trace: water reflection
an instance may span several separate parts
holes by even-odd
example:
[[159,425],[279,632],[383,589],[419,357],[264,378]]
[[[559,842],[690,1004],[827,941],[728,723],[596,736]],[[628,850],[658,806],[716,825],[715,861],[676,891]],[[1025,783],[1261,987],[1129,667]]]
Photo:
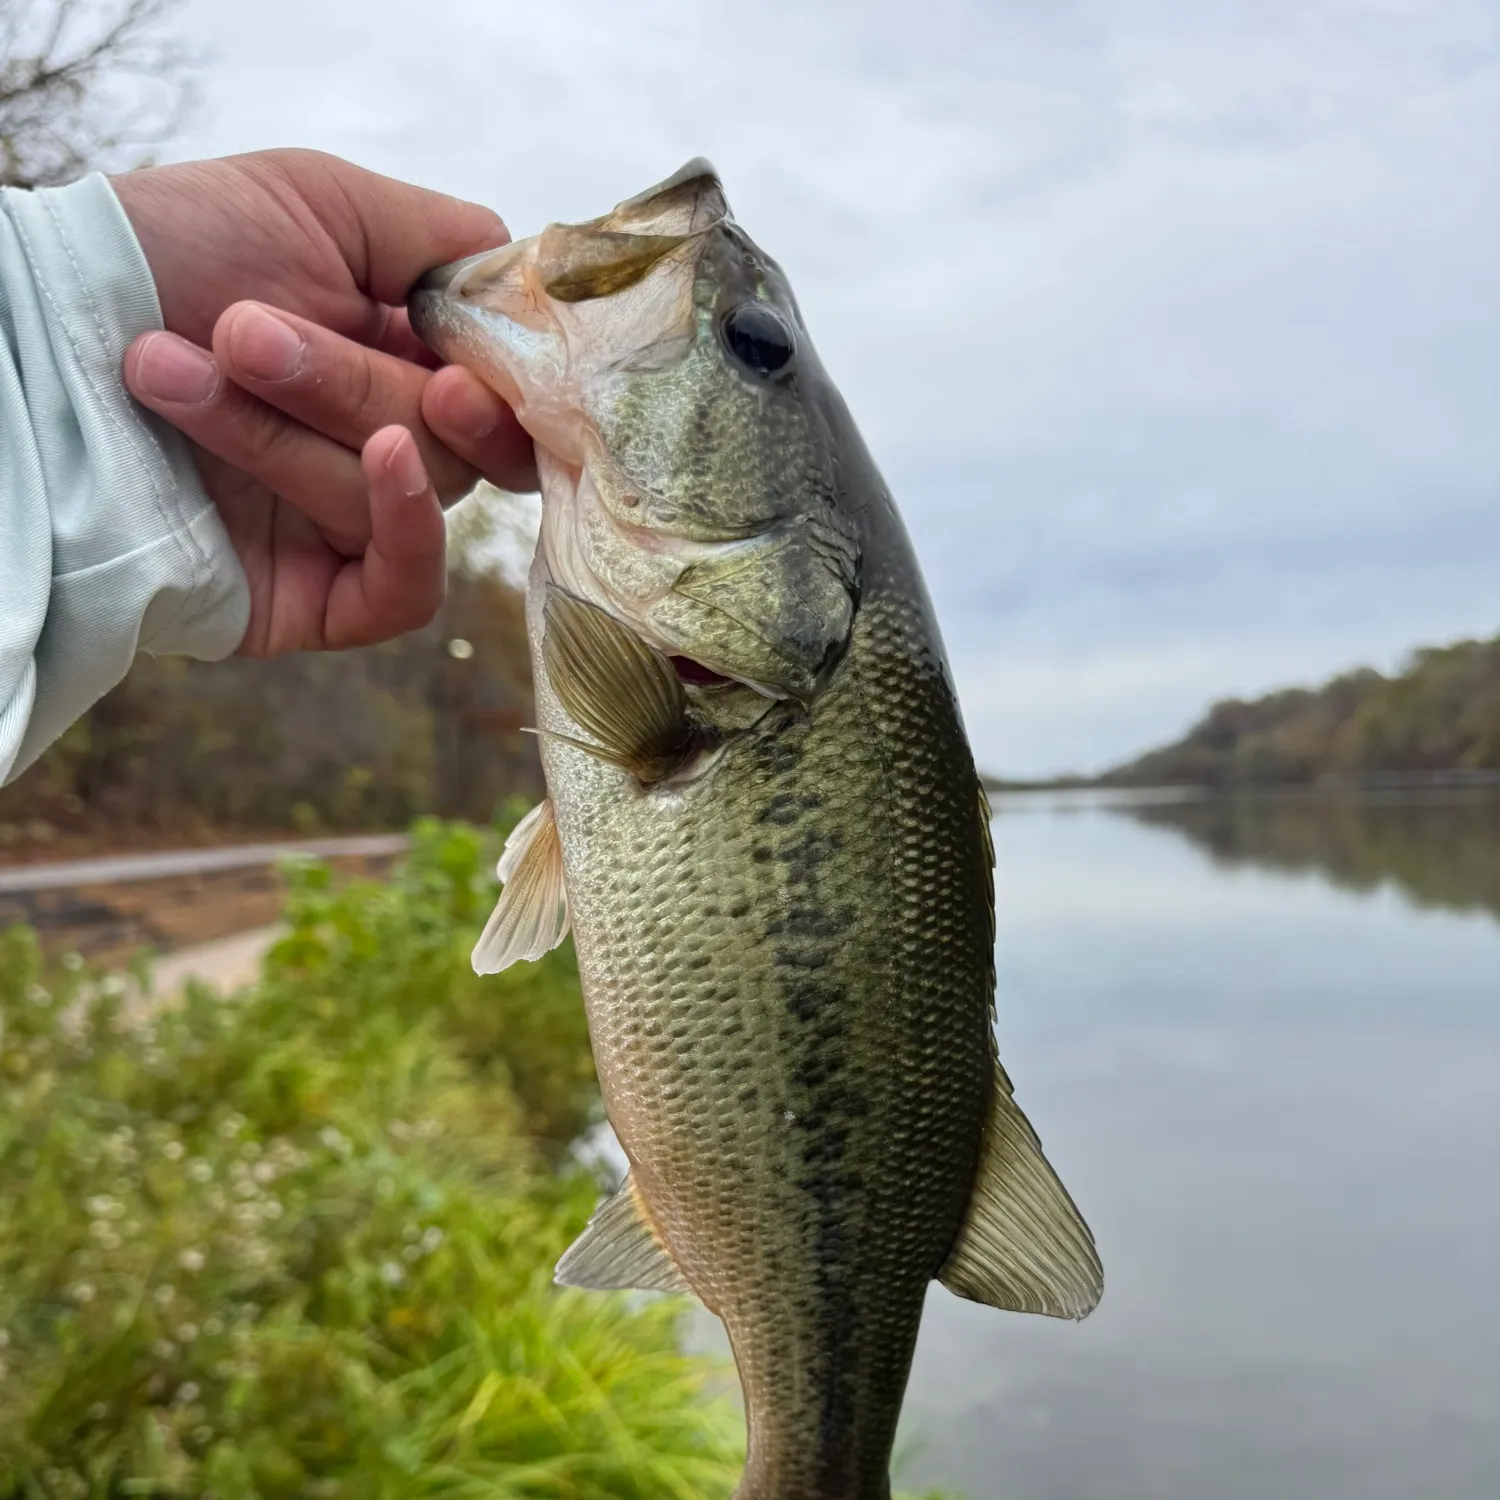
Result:
[[1368,891],[1391,882],[1416,903],[1459,910],[1484,909],[1500,917],[1500,797],[1492,792],[1447,792],[1413,795],[1289,793],[1117,803],[1117,809],[1144,823],[1181,832],[1211,853],[1220,865],[1250,863],[1291,873],[1314,870],[1345,889]]
[[1433,800],[1134,805],[1126,809],[1007,805],[997,823],[1001,1048],[1025,1105],[1100,1238],[1110,1282],[1100,1311],[1081,1327],[995,1314],[933,1290],[908,1410],[920,1451],[909,1478],[962,1485],[975,1500],[1164,1500],[1491,1499],[1500,1489],[1500,1295],[1494,1270],[1500,1234],[1500,890],[1500,802]]

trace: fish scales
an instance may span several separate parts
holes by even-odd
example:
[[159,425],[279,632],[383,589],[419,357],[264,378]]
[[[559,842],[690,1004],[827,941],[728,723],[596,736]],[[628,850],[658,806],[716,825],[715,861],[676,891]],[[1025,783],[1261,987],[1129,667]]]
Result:
[[749,1455],[736,1500],[888,1500],[890,1457],[928,1282],[996,1307],[1081,1318],[1103,1289],[1094,1240],[1046,1160],[999,1064],[994,1034],[993,879],[988,817],[934,615],[903,523],[845,407],[818,361],[782,272],[733,222],[712,169],[700,161],[605,216],[432,272],[411,297],[413,326],[442,356],[468,364],[510,401],[538,444],[544,515],[526,601],[548,799],[515,829],[500,865],[504,893],[474,952],[481,973],[541,955],[572,927],[605,1107],[631,1171],[557,1267],[564,1284],[693,1292],[725,1322],[745,1394]]
[[543,749],[557,801],[580,965],[590,973],[589,1020],[607,1109],[665,1240],[696,1292],[726,1322],[745,1392],[753,1447],[741,1496],[880,1496],[926,1288],[951,1248],[968,1201],[993,1069],[990,1012],[992,954],[974,771],[957,724],[954,697],[925,612],[895,566],[890,580],[868,579],[849,657],[812,720],[787,713],[768,734],[732,745],[712,783],[691,785],[665,818],[658,806],[586,789],[611,772],[565,744]]

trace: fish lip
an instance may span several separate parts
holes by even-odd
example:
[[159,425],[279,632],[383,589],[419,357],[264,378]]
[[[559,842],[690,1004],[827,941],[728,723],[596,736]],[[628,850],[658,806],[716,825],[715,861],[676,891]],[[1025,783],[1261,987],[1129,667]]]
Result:
[[459,263],[452,263],[430,269],[407,291],[406,306],[412,331],[440,358],[446,358],[443,311],[451,305],[450,291]]
[[415,332],[429,345],[442,336],[445,316],[461,312],[465,306],[465,283],[470,273],[480,266],[493,267],[497,260],[523,254],[530,241],[515,241],[431,268],[420,276],[407,291],[406,305]]
[[455,277],[457,269],[466,262],[449,262],[431,269],[422,275],[410,288],[407,298],[408,303],[424,295],[440,295],[448,291]]

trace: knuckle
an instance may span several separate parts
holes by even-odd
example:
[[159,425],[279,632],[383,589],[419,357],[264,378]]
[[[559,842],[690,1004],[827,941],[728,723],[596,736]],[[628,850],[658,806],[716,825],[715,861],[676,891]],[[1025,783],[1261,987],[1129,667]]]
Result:
[[360,426],[373,430],[382,423],[382,407],[381,392],[372,359],[362,350],[349,350],[346,356],[347,367],[342,373],[343,402],[354,415]]
[[435,617],[440,601],[423,597],[404,600],[391,611],[383,622],[389,635],[394,636],[409,633],[425,627]]
[[294,457],[296,431],[289,419],[262,403],[250,401],[244,405],[239,425],[242,429],[243,463],[247,469],[258,477],[269,478]]

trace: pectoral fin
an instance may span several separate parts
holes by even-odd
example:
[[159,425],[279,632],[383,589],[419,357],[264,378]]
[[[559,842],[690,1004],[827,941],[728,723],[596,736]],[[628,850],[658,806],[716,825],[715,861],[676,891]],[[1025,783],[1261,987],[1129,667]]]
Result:
[[619,1190],[599,1205],[583,1232],[557,1263],[554,1279],[560,1285],[606,1290],[629,1289],[675,1292],[686,1292],[691,1290],[651,1225],[632,1179],[629,1174]]
[[1040,1142],[1012,1097],[1010,1083],[998,1066],[995,1093],[966,1222],[938,1279],[959,1296],[1004,1309],[1080,1320],[1094,1308],[1103,1292],[1103,1271],[1091,1233],[1043,1154]]
[[507,841],[496,873],[504,883],[502,894],[472,954],[472,963],[476,974],[496,974],[517,961],[538,959],[562,942],[569,929],[569,915],[563,875],[562,852],[551,799],[545,799],[514,828]]
[[563,735],[553,736],[634,773],[644,783],[659,781],[680,767],[694,748],[695,735],[683,687],[670,661],[600,608],[552,585],[546,595],[543,655],[548,679],[564,708],[595,742],[591,744]]

